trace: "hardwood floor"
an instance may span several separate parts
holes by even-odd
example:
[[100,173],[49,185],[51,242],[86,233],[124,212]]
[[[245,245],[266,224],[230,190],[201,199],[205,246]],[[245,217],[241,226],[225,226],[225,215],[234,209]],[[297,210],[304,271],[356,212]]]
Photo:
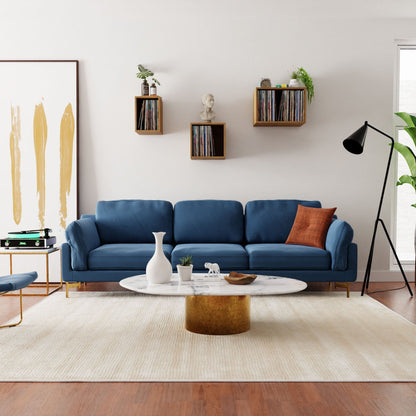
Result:
[[[16,416],[35,415],[55,416],[76,415],[97,415],[184,416],[188,415],[197,416],[203,415],[246,416],[304,415],[335,416],[365,415],[408,416],[416,413],[416,383],[215,383],[25,383],[0,383],[0,415]],[[402,283],[371,283],[370,292],[389,290],[385,292],[370,293],[371,296],[416,324],[416,300],[410,297],[407,288],[390,290],[401,287]],[[19,313],[18,298],[2,296],[0,300],[0,321],[4,322]],[[80,290],[121,290],[117,283],[90,284]],[[43,299],[29,296],[23,299],[25,309]],[[307,290],[327,290],[327,284],[312,284]],[[362,286],[358,283],[354,283],[351,290],[360,291]],[[405,359],[416,359],[411,356]],[[416,287],[412,284],[412,291]]]

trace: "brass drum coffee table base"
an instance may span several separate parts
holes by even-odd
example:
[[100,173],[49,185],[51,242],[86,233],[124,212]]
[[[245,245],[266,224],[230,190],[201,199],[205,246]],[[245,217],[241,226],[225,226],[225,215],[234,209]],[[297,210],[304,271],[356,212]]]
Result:
[[215,296],[209,295],[190,295],[186,297],[186,317],[185,328],[189,331],[196,333],[210,335],[225,335],[236,334],[248,331],[250,328],[250,295]]

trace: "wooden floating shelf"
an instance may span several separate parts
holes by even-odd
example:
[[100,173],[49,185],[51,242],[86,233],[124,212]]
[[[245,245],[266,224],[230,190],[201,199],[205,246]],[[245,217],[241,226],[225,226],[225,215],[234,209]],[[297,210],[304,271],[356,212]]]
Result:
[[298,127],[302,125],[306,122],[306,88],[302,87],[289,87],[283,88],[277,87],[275,88],[272,87],[268,88],[256,88],[253,98],[253,126],[258,127]]
[[135,132],[141,135],[159,135],[163,134],[163,107],[162,98],[156,95],[150,95],[146,96],[135,96]]
[[190,123],[190,156],[192,160],[213,159],[225,159],[226,155],[226,144],[225,123]]

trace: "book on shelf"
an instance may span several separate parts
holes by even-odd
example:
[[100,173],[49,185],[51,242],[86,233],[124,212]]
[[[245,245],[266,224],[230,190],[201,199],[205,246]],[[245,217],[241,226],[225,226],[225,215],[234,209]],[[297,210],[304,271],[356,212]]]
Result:
[[146,99],[141,101],[140,115],[139,113],[138,121],[137,130],[158,130],[158,113],[157,100]]
[[258,121],[282,121],[287,122],[304,121],[304,101],[305,97],[304,90],[300,89],[273,89],[263,90],[259,89],[257,92],[257,115]]
[[192,125],[192,156],[197,157],[210,157],[215,156],[215,146],[212,131],[212,126],[200,125]]

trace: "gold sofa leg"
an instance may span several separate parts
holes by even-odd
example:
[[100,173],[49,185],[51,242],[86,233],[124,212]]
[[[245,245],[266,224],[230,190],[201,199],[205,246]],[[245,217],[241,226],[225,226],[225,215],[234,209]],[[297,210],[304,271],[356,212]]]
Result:
[[0,328],[13,327],[18,325],[22,322],[23,318],[23,312],[22,301],[23,297],[22,293],[22,289],[19,290],[20,304],[20,320],[16,323],[4,325],[0,326]]
[[72,283],[66,282],[66,298],[69,298],[69,288],[75,287],[80,288],[81,288],[81,282],[76,282]]
[[351,297],[350,296],[350,282],[335,282],[335,287],[342,287],[347,289],[347,298]]

